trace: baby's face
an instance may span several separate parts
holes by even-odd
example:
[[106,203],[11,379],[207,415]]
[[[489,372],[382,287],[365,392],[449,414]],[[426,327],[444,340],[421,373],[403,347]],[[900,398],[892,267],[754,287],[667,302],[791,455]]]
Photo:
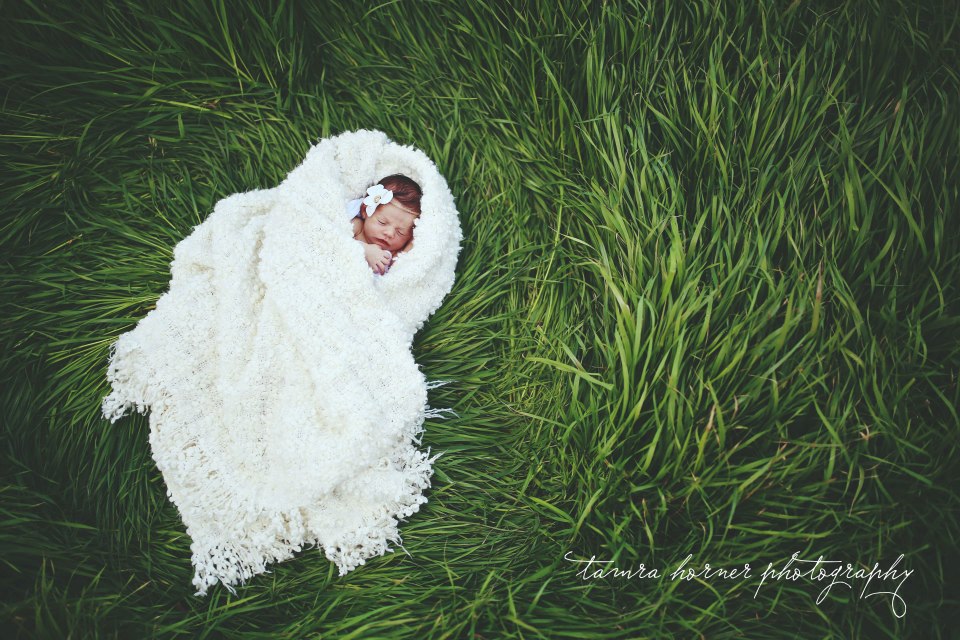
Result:
[[413,238],[414,220],[418,217],[391,202],[378,205],[373,215],[364,221],[363,233],[368,243],[377,245],[394,253],[401,249]]

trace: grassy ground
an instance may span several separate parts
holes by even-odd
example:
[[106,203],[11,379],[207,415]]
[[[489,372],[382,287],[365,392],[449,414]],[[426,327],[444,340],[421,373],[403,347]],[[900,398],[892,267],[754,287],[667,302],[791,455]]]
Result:
[[[783,638],[947,638],[958,563],[958,417],[960,234],[957,211],[960,156],[960,16],[954,2],[746,2],[554,3],[426,2],[261,4],[250,2],[87,4],[28,0],[2,4],[2,290],[1,625],[25,637]],[[173,247],[229,193],[276,185],[318,138],[357,128],[376,128],[431,155],[456,194],[466,237],[455,288],[414,344],[428,378],[457,381],[431,391],[431,406],[454,407],[459,417],[428,421],[423,445],[442,452],[427,505],[401,528],[405,547],[340,579],[319,550],[308,551],[254,579],[234,597],[218,586],[205,600],[192,597],[189,541],[150,456],[147,421],[138,415],[111,426],[98,416],[109,343],[136,323],[166,289]],[[859,580],[819,593],[832,581],[759,579],[768,562],[781,569],[794,552],[857,566],[914,570],[892,598],[897,581]],[[690,553],[692,568],[752,566],[750,579],[671,580],[669,574]],[[591,555],[625,569],[658,568],[661,579],[576,576]]]

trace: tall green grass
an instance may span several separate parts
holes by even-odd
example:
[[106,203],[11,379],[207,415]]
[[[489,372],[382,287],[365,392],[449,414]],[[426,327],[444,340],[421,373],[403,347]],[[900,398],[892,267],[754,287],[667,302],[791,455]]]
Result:
[[[0,537],[2,626],[22,637],[638,638],[949,637],[958,561],[958,462],[960,91],[960,15],[954,2],[824,2],[382,3],[136,2],[96,5],[26,0],[3,7],[2,193],[2,440]],[[189,540],[150,456],[147,420],[137,415],[110,426],[98,416],[109,344],[146,314],[167,287],[172,248],[229,193],[276,185],[317,139],[355,128],[376,128],[431,155],[456,195],[465,237],[455,288],[415,341],[415,357],[430,378],[457,381],[431,391],[431,406],[453,407],[458,416],[428,422],[423,444],[442,451],[427,506],[401,526],[405,547],[340,579],[319,550],[306,551],[249,582],[235,597],[218,587],[205,599],[192,598]],[[818,605],[818,582],[703,581],[582,579],[565,556],[670,571],[690,553],[693,566],[783,566],[794,552],[870,568],[904,555],[906,617],[896,618],[886,596],[859,598],[862,584],[833,588]]]

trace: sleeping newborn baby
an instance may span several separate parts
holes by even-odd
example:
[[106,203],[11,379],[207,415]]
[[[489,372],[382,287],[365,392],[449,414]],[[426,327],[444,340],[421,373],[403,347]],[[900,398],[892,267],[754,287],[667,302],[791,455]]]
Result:
[[368,188],[366,197],[347,202],[347,214],[352,219],[354,238],[363,244],[367,263],[376,274],[384,275],[400,255],[412,249],[414,223],[420,214],[421,188],[416,182],[401,174],[395,174],[383,178],[376,184]]

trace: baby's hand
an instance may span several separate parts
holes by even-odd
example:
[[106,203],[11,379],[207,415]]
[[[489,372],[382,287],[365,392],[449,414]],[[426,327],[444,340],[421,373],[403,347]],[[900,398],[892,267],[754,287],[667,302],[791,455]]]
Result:
[[368,244],[364,244],[365,257],[368,264],[374,272],[383,275],[389,268],[393,257],[390,251],[381,249],[380,247],[374,244]]

